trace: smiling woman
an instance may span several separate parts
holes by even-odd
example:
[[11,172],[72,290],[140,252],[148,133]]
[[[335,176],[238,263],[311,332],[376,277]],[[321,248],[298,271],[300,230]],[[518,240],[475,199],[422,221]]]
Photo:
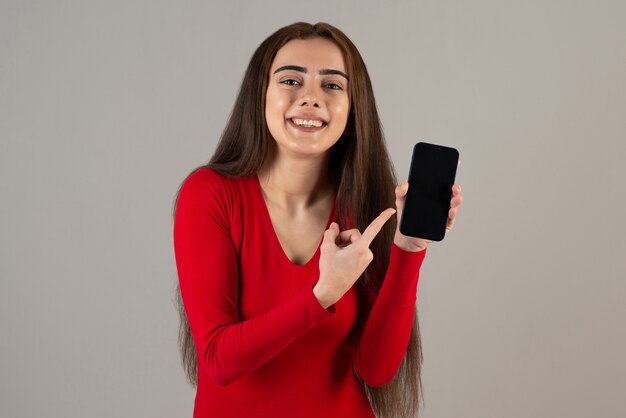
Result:
[[270,70],[271,76],[267,91],[265,109],[267,125],[281,152],[293,153],[297,155],[313,155],[327,151],[339,140],[346,127],[350,104],[348,89],[348,79],[342,52],[336,44],[324,38],[314,38],[304,40],[296,39],[285,44],[278,52]]
[[[192,171],[183,182],[176,199],[174,213],[174,246],[179,279],[180,340],[184,366],[190,382],[197,387],[194,417],[375,417],[415,417],[421,394],[421,343],[415,306],[419,271],[429,242],[400,234],[394,214],[401,215],[408,184],[397,186],[382,132],[369,77],[357,48],[341,31],[327,24],[296,23],[276,31],[259,46],[249,64],[229,122],[209,163]],[[458,191],[451,200],[450,226],[462,199]]]

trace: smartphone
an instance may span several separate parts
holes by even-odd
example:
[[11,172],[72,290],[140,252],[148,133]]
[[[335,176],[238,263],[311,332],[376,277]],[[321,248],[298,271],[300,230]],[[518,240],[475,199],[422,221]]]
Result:
[[400,232],[405,235],[435,241],[440,241],[444,239],[452,194],[452,188],[455,179],[459,156],[459,152],[454,148],[422,142],[418,142],[414,147],[408,180],[409,186],[400,223]]

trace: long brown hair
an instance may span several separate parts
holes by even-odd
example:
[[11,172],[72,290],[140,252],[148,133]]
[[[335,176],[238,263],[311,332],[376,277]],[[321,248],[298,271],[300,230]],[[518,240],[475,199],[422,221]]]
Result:
[[[395,207],[395,174],[388,155],[368,72],[360,54],[348,37],[335,27],[325,23],[310,24],[298,22],[279,29],[265,40],[255,51],[247,68],[233,110],[214,154],[209,163],[193,170],[190,175],[201,167],[211,168],[229,177],[243,177],[256,175],[265,160],[271,156],[275,146],[265,120],[265,97],[268,85],[270,68],[278,50],[290,40],[320,37],[334,42],[343,53],[350,79],[349,93],[351,106],[345,134],[330,150],[329,174],[337,191],[338,224],[344,229],[354,227],[363,231],[372,220],[386,208]],[[396,375],[392,381],[378,388],[371,387],[361,380],[374,411],[379,417],[416,417],[422,397],[421,372],[422,354],[417,311],[415,307],[413,327],[406,354]],[[376,261],[369,266],[357,283],[361,299],[366,301],[369,293],[377,294],[388,266],[391,246],[397,222],[394,216],[383,228],[370,246]],[[179,340],[183,365],[189,381],[193,386],[197,386],[197,360],[195,347],[178,285],[177,292],[177,305],[180,317]],[[352,338],[357,338],[366,320],[365,313],[360,311]],[[173,208],[175,214],[180,187]]]

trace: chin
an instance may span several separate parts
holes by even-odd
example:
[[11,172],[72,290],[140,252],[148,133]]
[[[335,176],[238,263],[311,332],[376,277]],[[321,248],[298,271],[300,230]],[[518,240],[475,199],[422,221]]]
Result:
[[288,152],[293,155],[298,157],[307,158],[312,158],[319,157],[325,155],[329,151],[331,147],[320,147],[315,145],[303,146],[300,144],[293,144],[288,147]]

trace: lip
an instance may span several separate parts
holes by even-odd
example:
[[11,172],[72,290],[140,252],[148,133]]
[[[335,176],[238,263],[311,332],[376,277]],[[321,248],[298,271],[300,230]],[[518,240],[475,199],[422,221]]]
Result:
[[[295,129],[305,132],[312,132],[319,131],[323,129],[327,126],[327,122],[325,122],[321,119],[317,119],[309,117],[307,118],[301,118],[303,119],[310,120],[314,120],[323,121],[322,126],[318,127],[312,126],[313,127],[308,127],[300,125],[297,124],[293,122],[292,118],[289,118],[286,120],[289,126],[293,127]],[[302,119],[299,117],[294,117],[297,119]]]
[[312,120],[319,121],[323,122],[324,127],[328,122],[328,121],[322,117],[311,114],[307,115],[308,114],[296,114],[287,117],[287,120],[291,121],[294,119]]

